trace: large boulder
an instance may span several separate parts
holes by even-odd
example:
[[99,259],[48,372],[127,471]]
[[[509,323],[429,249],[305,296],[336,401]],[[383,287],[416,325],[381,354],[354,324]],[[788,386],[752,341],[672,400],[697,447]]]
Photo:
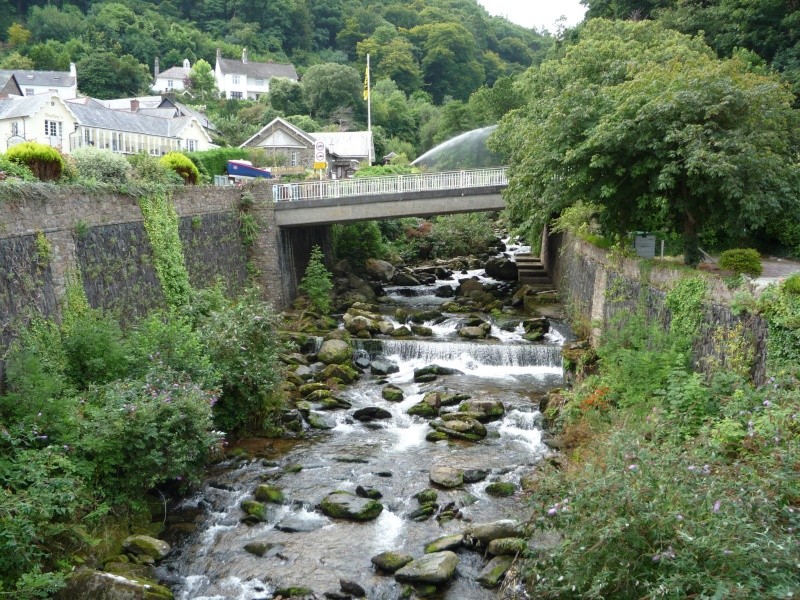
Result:
[[448,582],[454,574],[459,561],[458,556],[451,551],[445,551],[427,554],[413,561],[402,568],[395,573],[395,579],[402,583],[439,585]]
[[80,569],[67,578],[65,587],[60,590],[55,596],[56,600],[173,600],[174,596],[167,588],[155,584],[149,581],[136,581],[114,574],[86,569]]
[[324,341],[318,353],[318,359],[323,363],[327,365],[335,364],[339,365],[344,364],[350,361],[352,357],[352,348],[348,343],[342,340],[334,339]]
[[397,386],[392,384],[388,384],[383,388],[381,393],[383,398],[384,399],[390,402],[402,402],[404,398],[404,394],[401,388]]
[[395,274],[395,267],[389,262],[377,259],[367,259],[365,262],[365,271],[372,278],[382,282],[390,282]]
[[387,410],[380,407],[370,406],[356,410],[353,414],[353,418],[362,422],[370,422],[375,420],[390,419],[392,418],[392,414]]
[[489,277],[501,280],[510,281],[517,280],[518,276],[518,268],[516,263],[508,258],[503,256],[497,256],[489,259],[484,266],[486,273]]
[[[435,484],[445,488],[454,488],[461,487],[464,482],[464,473],[462,469],[452,467],[436,465],[431,468],[429,474],[430,481]],[[505,538],[510,536],[501,536]]]
[[325,497],[319,505],[320,510],[326,515],[332,518],[343,519],[355,521],[369,521],[378,517],[383,509],[383,504],[372,499],[362,498],[348,492],[340,491],[336,491]]
[[505,408],[503,402],[499,400],[485,400],[471,399],[462,403],[459,407],[459,412],[478,413],[477,419],[483,423],[497,420],[502,418],[505,413]]
[[126,538],[123,542],[123,547],[126,552],[136,557],[149,557],[156,561],[165,558],[172,548],[167,542],[145,535],[134,535]]
[[411,274],[400,271],[402,272],[397,272],[394,278],[394,284],[400,286],[417,286],[421,285],[421,281]]
[[454,534],[438,538],[438,539],[428,543],[424,546],[424,552],[427,554],[449,550],[454,550],[462,545],[464,538],[463,534]]
[[[430,422],[430,425],[437,433],[444,434],[447,438],[471,441],[478,441],[485,438],[487,434],[486,428],[477,419],[465,415],[443,415],[448,417]],[[436,440],[440,436],[436,436]]]

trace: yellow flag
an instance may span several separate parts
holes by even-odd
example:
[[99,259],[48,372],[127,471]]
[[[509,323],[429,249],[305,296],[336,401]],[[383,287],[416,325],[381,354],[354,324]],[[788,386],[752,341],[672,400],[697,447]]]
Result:
[[368,100],[369,94],[369,73],[368,68],[365,72],[363,98],[365,101]]

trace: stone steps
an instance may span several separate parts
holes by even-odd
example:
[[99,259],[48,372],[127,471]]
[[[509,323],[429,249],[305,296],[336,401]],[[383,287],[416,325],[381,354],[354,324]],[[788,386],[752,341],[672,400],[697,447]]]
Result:
[[540,259],[530,254],[517,254],[515,257],[518,269],[518,282],[533,286],[545,288],[552,288],[552,281]]

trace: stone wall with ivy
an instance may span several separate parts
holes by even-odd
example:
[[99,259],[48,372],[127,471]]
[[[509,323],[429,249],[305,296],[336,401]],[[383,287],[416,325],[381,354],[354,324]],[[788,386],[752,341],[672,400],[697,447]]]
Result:
[[578,331],[596,342],[603,330],[621,316],[642,311],[650,318],[669,328],[674,317],[670,306],[688,306],[693,298],[682,299],[674,290],[689,278],[697,278],[702,295],[697,317],[697,334],[694,350],[696,367],[702,370],[720,368],[733,353],[747,355],[751,363],[750,374],[758,384],[766,380],[767,338],[767,323],[762,317],[749,313],[738,313],[733,307],[736,290],[729,289],[721,278],[698,271],[660,266],[653,262],[621,257],[567,234],[559,234],[548,237],[549,269]]
[[154,251],[152,236],[160,234],[158,230],[148,232],[143,215],[143,206],[158,218],[152,219],[164,232],[177,226],[177,235],[168,236],[166,243],[169,260],[182,253],[181,261],[192,286],[202,288],[221,281],[231,295],[241,291],[250,277],[260,283],[268,300],[282,308],[290,299],[286,291],[269,185],[254,186],[252,193],[259,199],[251,217],[245,214],[242,199],[245,191],[239,188],[191,187],[172,190],[162,198],[140,204],[146,195],[132,190],[126,194],[94,189],[36,184],[5,189],[0,206],[0,356],[7,343],[13,320],[30,308],[58,318],[59,300],[64,294],[67,278],[80,273],[90,305],[115,310],[123,319],[139,315],[156,306],[164,306],[167,300],[158,271],[164,268],[163,257]]
[[0,239],[0,347],[5,348],[10,341],[14,328],[20,320],[24,321],[32,311],[51,314],[57,305],[57,298],[51,266],[53,259],[52,247],[41,232],[28,235]]

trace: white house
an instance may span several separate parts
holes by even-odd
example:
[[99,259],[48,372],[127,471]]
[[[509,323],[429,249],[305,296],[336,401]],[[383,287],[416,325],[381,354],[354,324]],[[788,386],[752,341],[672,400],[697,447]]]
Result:
[[281,154],[287,157],[287,166],[311,169],[314,164],[314,147],[317,142],[323,142],[325,149],[328,176],[342,178],[352,176],[362,163],[368,163],[374,155],[374,149],[372,135],[370,131],[350,132],[323,132],[307,133],[281,118],[277,117],[239,147],[258,148],[264,150],[268,157],[273,154]]
[[154,155],[162,155],[174,150],[183,151],[200,151],[215,147],[207,131],[194,116],[166,118],[107,108],[97,101],[87,98],[66,101],[57,94],[52,93],[32,96],[0,98],[0,152],[6,152],[9,147],[25,141],[33,141],[58,148],[65,155],[78,148],[88,146],[108,149],[118,153],[129,154],[144,152]]
[[191,68],[190,61],[185,58],[181,67],[175,66],[159,73],[159,59],[155,58],[155,76],[153,88],[157,93],[181,92],[187,89],[187,85]]
[[78,94],[77,85],[77,74],[75,64],[70,62],[70,71],[4,70],[0,70],[0,75],[10,74],[14,75],[20,88],[25,96],[31,96],[44,93],[55,92],[65,99],[76,98]]
[[289,64],[268,62],[267,63],[249,62],[247,54],[247,50],[243,48],[241,61],[222,58],[220,49],[217,49],[215,72],[217,87],[226,99],[256,99],[261,95],[269,92],[270,80],[275,77],[284,77],[298,82],[298,75],[293,65]]
[[65,101],[56,93],[31,96],[19,96],[0,99],[0,153],[4,153],[12,146],[25,141],[32,141],[56,147],[63,152],[69,152],[67,136],[75,130],[76,117]]

